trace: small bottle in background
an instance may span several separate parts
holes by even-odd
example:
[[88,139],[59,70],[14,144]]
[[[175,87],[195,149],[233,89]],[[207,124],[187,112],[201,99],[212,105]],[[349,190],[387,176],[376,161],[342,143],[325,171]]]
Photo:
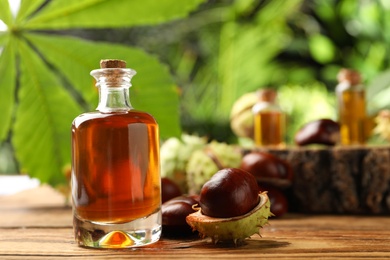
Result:
[[360,145],[366,143],[366,112],[365,89],[361,82],[362,81],[360,73],[357,71],[349,69],[341,69],[337,77],[339,83],[336,87],[336,91],[338,111],[338,119],[340,126],[340,134],[341,136],[340,141],[342,145]]
[[283,147],[285,144],[285,114],[279,106],[276,101],[277,94],[275,90],[271,89],[262,89],[257,92],[258,96],[258,102],[253,106],[252,111],[254,115],[254,141],[257,146],[278,147]]

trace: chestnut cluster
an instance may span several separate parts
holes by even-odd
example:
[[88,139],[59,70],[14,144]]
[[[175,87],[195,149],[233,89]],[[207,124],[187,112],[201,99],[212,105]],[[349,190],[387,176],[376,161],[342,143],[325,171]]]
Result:
[[190,214],[195,212],[193,206],[199,204],[199,199],[197,195],[191,196],[187,196],[183,195],[174,198],[162,204],[162,217],[163,235],[169,237],[183,237],[195,234],[186,221],[186,217]]
[[190,235],[193,230],[199,231],[202,237],[210,236],[215,243],[220,240],[231,240],[236,242],[259,232],[259,228],[266,223],[270,214],[270,203],[266,194],[260,192],[254,175],[241,169],[235,168],[224,168],[215,173],[203,186],[199,195],[189,196],[182,195],[177,197],[171,198],[176,193],[166,194],[174,190],[172,187],[173,182],[163,177],[162,186],[162,193],[164,198],[170,198],[162,203],[162,215],[163,235],[171,237],[181,237]]
[[188,236],[193,234],[192,230],[186,222],[186,216],[196,211],[191,207],[199,203],[199,196],[195,195],[191,196],[187,195],[183,195],[178,185],[173,181],[166,177],[161,178],[162,210],[162,217],[163,235],[169,237],[181,237]]
[[253,209],[259,202],[259,193],[266,191],[271,205],[270,209],[274,216],[279,217],[285,214],[288,210],[288,201],[284,191],[291,185],[293,178],[293,173],[292,169],[288,163],[278,157],[266,152],[258,151],[253,151],[246,154],[242,157],[240,168],[226,168],[222,169],[216,173],[203,185],[199,195],[183,195],[177,184],[168,178],[162,178],[162,215],[163,235],[173,237],[180,237],[189,235],[193,233],[190,227],[186,222],[186,217],[196,211],[194,205],[200,208],[203,215],[214,218],[232,218],[244,215]]

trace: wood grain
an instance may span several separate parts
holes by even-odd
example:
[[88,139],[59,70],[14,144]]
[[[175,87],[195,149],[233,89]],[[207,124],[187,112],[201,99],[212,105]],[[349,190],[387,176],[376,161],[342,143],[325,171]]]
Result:
[[[217,258],[221,259],[254,258],[274,259],[278,258],[297,259],[390,259],[390,218],[385,216],[321,215],[290,214],[280,219],[270,219],[270,224],[262,229],[262,237],[254,236],[243,245],[237,246],[230,244],[213,244],[208,240],[195,237],[185,240],[178,240],[163,238],[158,242],[150,246],[136,249],[114,250],[97,250],[78,247],[73,238],[71,222],[71,208],[62,206],[63,201],[59,200],[54,191],[46,187],[7,197],[0,197],[0,259],[24,259],[65,258],[80,259],[84,258],[107,259],[151,258],[156,259],[206,259]],[[35,200],[31,200],[31,194],[35,195]],[[22,204],[24,196],[26,200]]]
[[295,212],[307,213],[332,214],[364,214],[377,215],[390,214],[390,146],[350,146],[346,147],[342,146],[330,147],[294,147],[286,149],[268,151],[284,159],[290,163],[294,173],[294,179],[289,194],[289,203]]

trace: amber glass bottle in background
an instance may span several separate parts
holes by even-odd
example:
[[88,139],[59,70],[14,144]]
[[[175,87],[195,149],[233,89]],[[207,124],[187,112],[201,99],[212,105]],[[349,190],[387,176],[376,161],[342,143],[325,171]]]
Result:
[[154,118],[150,115],[132,108],[129,97],[129,90],[131,79],[135,74],[134,70],[126,68],[125,62],[117,60],[102,60],[100,69],[93,70],[91,74],[96,80],[96,85],[99,90],[99,102],[97,111],[83,114],[74,119],[72,126],[72,193],[75,237],[78,244],[82,246],[104,248],[122,248],[140,246],[156,242],[161,236],[161,185],[159,167],[159,128]]
[[254,140],[257,146],[279,147],[283,147],[285,143],[284,136],[285,138],[285,115],[277,103],[276,98],[277,94],[275,90],[271,89],[262,89],[257,92],[259,100],[253,107],[252,109],[254,116]]
[[338,120],[340,124],[341,145],[353,145],[364,144],[366,140],[366,129],[365,125],[366,119],[366,114],[365,91],[363,86],[361,83],[361,76],[359,72],[349,69],[341,69],[337,77],[339,82],[336,88],[338,111]]

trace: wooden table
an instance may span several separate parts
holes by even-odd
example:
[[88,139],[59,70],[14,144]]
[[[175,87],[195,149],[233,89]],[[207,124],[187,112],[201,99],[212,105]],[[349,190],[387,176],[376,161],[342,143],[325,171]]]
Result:
[[356,216],[312,215],[290,214],[280,219],[270,219],[270,224],[262,229],[262,238],[254,236],[242,246],[238,247],[220,244],[215,245],[206,240],[196,238],[185,240],[174,240],[162,238],[159,242],[147,247],[134,249],[116,250],[89,249],[78,247],[73,240],[72,227],[72,215],[70,207],[64,207],[64,201],[63,197],[50,188],[45,186],[39,188],[25,191],[14,195],[0,197],[0,259],[33,259],[52,258],[79,259],[83,258],[104,259],[146,258],[185,259],[216,258],[228,259],[247,258],[278,259],[282,258],[289,259],[390,259],[390,216]]

